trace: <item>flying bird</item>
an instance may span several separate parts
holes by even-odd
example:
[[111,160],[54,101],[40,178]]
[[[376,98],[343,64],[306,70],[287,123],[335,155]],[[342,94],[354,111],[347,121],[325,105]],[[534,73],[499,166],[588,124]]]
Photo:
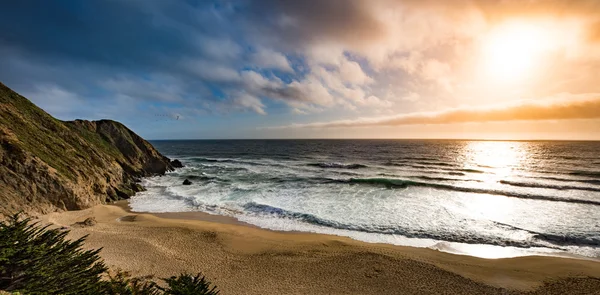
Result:
[[155,119],[154,121],[160,121],[162,122],[179,120],[181,116],[177,114],[156,114],[154,115]]

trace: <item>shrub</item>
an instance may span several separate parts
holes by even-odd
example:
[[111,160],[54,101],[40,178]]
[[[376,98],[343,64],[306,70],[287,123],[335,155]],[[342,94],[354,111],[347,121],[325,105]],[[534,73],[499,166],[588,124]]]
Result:
[[109,276],[109,281],[107,285],[106,295],[158,295],[162,294],[158,288],[155,282],[148,281],[138,278],[130,279],[128,273],[118,271],[115,276]]
[[143,279],[137,278],[130,279],[128,274],[124,272],[117,272],[116,276],[110,276],[110,280],[108,284],[109,289],[106,294],[109,295],[158,295],[162,294],[167,295],[217,295],[219,292],[214,285],[211,288],[211,283],[200,273],[195,276],[188,274],[182,274],[162,279],[166,283],[167,287],[160,287],[155,282],[147,281]]
[[173,276],[167,279],[162,279],[167,283],[168,287],[164,288],[159,287],[159,289],[163,290],[165,295],[216,295],[220,292],[216,289],[216,285],[211,288],[211,283],[200,273],[195,276],[188,274],[182,274],[177,277]]
[[94,250],[83,250],[81,247],[85,237],[72,241],[64,239],[68,232],[55,230],[49,230],[47,226],[40,226],[36,223],[32,223],[30,218],[21,219],[19,215],[15,214],[6,221],[0,223],[0,290],[17,291],[26,294],[98,294],[102,292],[101,276],[107,269],[98,255],[100,249]]
[[[195,276],[187,274],[183,274],[164,279],[167,287],[160,287],[154,282],[139,278],[130,278],[127,273],[119,271],[113,276],[107,273],[107,268],[98,255],[101,249],[84,251],[81,247],[86,237],[71,241],[66,239],[67,231],[52,230],[32,222],[30,218],[22,218],[17,214],[10,217],[5,221],[0,221],[0,295],[5,291],[24,294],[58,294],[131,295],[216,295],[220,292],[200,273]],[[108,280],[101,280],[104,274],[108,274]]]

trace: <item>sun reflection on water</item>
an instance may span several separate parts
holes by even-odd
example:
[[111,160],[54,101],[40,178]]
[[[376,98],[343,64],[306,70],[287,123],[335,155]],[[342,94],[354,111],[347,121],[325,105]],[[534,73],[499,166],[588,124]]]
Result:
[[[473,141],[466,143],[462,151],[461,159],[463,164],[463,168],[473,172],[468,176],[481,181],[476,186],[486,189],[500,190],[501,182],[515,176],[516,172],[526,167],[529,154],[527,143],[517,142]],[[463,213],[475,219],[488,220],[505,224],[510,224],[515,215],[519,210],[520,200],[498,195],[488,195],[476,198],[465,198],[462,205]],[[506,251],[510,251],[501,247],[471,247],[462,250],[477,256],[492,258],[511,256],[518,256],[516,253],[507,255]],[[523,238],[516,233],[512,238],[518,240]],[[502,236],[507,233],[500,231],[496,235]],[[488,228],[493,231],[498,229]]]
[[507,142],[485,141],[471,141],[466,144],[463,150],[463,161],[465,169],[475,169],[482,172],[479,179],[488,183],[497,182],[511,176],[515,170],[523,166],[529,156],[524,142]]

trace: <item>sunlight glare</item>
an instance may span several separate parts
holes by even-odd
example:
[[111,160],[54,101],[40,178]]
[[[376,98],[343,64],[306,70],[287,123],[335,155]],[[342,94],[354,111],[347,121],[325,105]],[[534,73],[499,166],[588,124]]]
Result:
[[465,168],[470,168],[474,167],[478,169],[487,169],[491,173],[481,174],[482,180],[489,182],[496,182],[511,176],[515,167],[520,167],[528,159],[528,154],[522,142],[500,141],[471,141],[465,147]]
[[496,82],[510,82],[519,81],[531,75],[542,51],[546,48],[549,41],[547,32],[541,27],[529,24],[519,23],[510,23],[495,28],[484,38],[483,45],[484,60],[485,68],[489,78]]

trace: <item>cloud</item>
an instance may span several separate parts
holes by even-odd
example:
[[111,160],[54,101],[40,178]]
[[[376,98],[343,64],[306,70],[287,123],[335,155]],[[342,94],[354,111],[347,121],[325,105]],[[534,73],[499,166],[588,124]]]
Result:
[[273,129],[298,128],[330,128],[353,127],[391,126],[408,125],[421,125],[486,122],[511,121],[563,120],[574,119],[600,119],[600,93],[594,98],[572,99],[556,99],[550,102],[526,101],[515,104],[476,108],[457,108],[434,112],[422,112],[403,114],[390,117],[376,118],[361,118],[353,120],[344,120],[328,122],[300,124],[277,127]]
[[114,92],[117,94],[128,96],[139,100],[165,102],[170,103],[183,101],[183,95],[184,91],[176,80],[167,77],[150,79],[142,79],[135,77],[121,77],[117,78],[111,78],[100,83],[107,89]]
[[51,113],[60,118],[68,117],[71,113],[70,111],[73,106],[82,106],[86,103],[74,93],[68,91],[56,85],[46,84],[41,85],[36,85],[33,91],[29,91],[21,94],[23,95],[31,100],[46,111]]
[[[79,114],[93,115],[85,109],[120,98],[134,112],[153,106],[185,114],[186,118],[209,117],[218,123],[220,114],[250,111],[259,114],[297,113],[307,120],[317,117],[315,113],[335,114],[336,118],[357,114],[366,117],[378,114],[406,113],[428,117],[415,111],[437,108],[444,109],[466,104],[478,106],[503,98],[542,97],[562,92],[583,93],[600,92],[595,76],[600,69],[600,25],[600,1],[570,0],[467,0],[445,1],[421,0],[343,0],[165,1],[111,1],[82,3],[67,1],[55,3],[40,0],[10,1],[0,11],[0,80],[16,90],[39,97],[38,85],[53,85],[42,90],[58,98],[61,90],[82,102],[55,99],[60,106],[47,105],[48,109],[67,117]],[[533,22],[540,21],[555,37],[558,45],[540,54],[539,77],[514,85],[490,85],[480,77],[481,60],[478,51],[482,37],[496,25],[511,18],[528,18]],[[105,109],[102,114],[115,119],[122,119],[123,111]],[[467,117],[475,116],[469,112],[461,114]]]
[[238,93],[234,95],[232,101],[234,106],[241,109],[249,109],[261,115],[265,115],[267,114],[264,109],[265,107],[260,100],[260,99],[247,93]]
[[292,45],[301,44],[307,41],[311,42],[328,41],[332,39],[349,43],[355,43],[377,39],[386,28],[385,24],[375,18],[371,12],[371,1],[339,0],[311,1],[303,1],[287,0],[281,1],[271,0],[255,1],[248,7],[253,21],[261,20],[258,24],[261,30],[274,33],[281,37],[283,41]]
[[282,70],[283,71],[293,73],[294,71],[286,57],[282,54],[269,49],[260,48],[257,52],[253,54],[251,60],[253,64],[259,67],[265,68]]
[[372,78],[371,78],[365,74],[360,66],[357,62],[351,61],[344,59],[339,67],[340,77],[345,81],[352,84],[361,85],[373,82]]
[[131,117],[137,118],[131,115],[137,111],[136,106],[135,99],[131,97],[123,95],[119,95],[93,100],[84,98],[57,85],[51,84],[40,84],[32,87],[32,90],[20,93],[26,97],[46,111],[60,119],[66,120],[70,120],[78,118],[97,119],[107,118],[117,114],[123,117],[124,121],[128,122],[132,122]]
[[600,20],[597,21],[590,25],[590,28],[588,32],[588,39],[594,42],[600,42]]
[[410,92],[405,96],[400,99],[411,102],[415,102],[419,100],[420,98],[420,97],[417,93],[413,92]]
[[221,64],[213,61],[203,60],[197,60],[185,59],[181,61],[182,67],[186,68],[191,74],[195,76],[202,81],[219,82],[233,82],[240,81],[240,76],[237,70],[226,65]]
[[200,50],[204,53],[204,55],[211,59],[222,60],[226,61],[229,60],[237,60],[243,54],[243,50],[240,45],[233,41],[225,38],[212,38],[200,35],[197,39],[194,40]]

